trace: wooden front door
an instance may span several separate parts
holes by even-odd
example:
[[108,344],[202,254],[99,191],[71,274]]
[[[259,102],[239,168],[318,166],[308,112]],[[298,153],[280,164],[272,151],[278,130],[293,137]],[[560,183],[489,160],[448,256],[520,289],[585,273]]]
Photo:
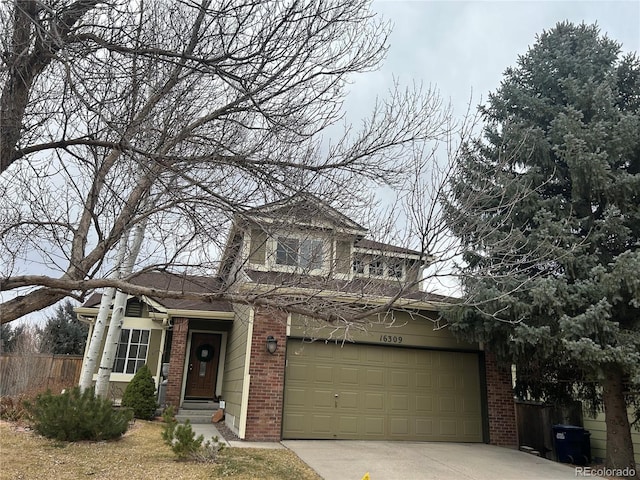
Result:
[[217,334],[201,333],[193,333],[192,335],[185,394],[186,398],[214,399],[219,359],[220,357],[221,335]]

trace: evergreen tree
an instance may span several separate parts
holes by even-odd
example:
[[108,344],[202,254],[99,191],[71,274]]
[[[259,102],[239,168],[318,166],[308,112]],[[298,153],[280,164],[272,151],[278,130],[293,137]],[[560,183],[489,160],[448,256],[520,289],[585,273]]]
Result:
[[145,364],[137,371],[131,382],[127,385],[122,398],[122,406],[131,408],[135,418],[146,419],[152,418],[157,408],[155,384],[149,367]]
[[21,337],[24,333],[25,329],[25,325],[18,325],[14,327],[8,324],[0,325],[0,353],[11,353],[15,351]]
[[80,322],[73,310],[73,306],[70,301],[66,300],[63,304],[57,306],[54,315],[49,317],[41,333],[42,342],[41,345],[41,350],[57,354],[62,354],[83,355],[88,331],[88,326]]
[[[634,54],[621,55],[621,45],[603,35],[595,25],[561,23],[542,34],[514,68],[507,69],[500,87],[480,110],[487,123],[483,137],[465,149],[459,169],[451,184],[451,197],[445,202],[450,226],[465,246],[463,281],[467,302],[475,307],[461,307],[450,313],[451,328],[461,336],[485,342],[499,356],[518,365],[520,390],[544,398],[580,397],[595,403],[603,401],[607,427],[607,467],[618,468],[635,467],[627,409],[630,392],[640,384],[640,63]],[[466,230],[480,218],[493,227],[491,235],[478,236]]]

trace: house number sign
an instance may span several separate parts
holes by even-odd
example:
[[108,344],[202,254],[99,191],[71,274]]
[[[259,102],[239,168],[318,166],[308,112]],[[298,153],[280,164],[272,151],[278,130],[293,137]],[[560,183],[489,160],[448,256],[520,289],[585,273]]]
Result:
[[380,335],[380,337],[379,341],[385,343],[394,343],[399,344],[403,342],[403,338],[402,336],[388,335]]

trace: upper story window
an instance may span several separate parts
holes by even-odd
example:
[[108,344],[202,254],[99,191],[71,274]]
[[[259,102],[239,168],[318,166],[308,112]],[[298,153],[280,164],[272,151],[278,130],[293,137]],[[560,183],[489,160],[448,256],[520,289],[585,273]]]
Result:
[[366,265],[363,259],[361,258],[357,258],[353,260],[353,272],[357,274],[364,274],[365,272],[365,265]]
[[403,262],[399,260],[395,260],[391,259],[388,264],[388,276],[392,278],[403,278]]
[[357,256],[353,259],[352,268],[354,275],[359,276],[379,277],[386,279],[403,279],[405,274],[405,261],[400,258],[378,257],[365,255],[363,256]]
[[383,276],[384,274],[384,264],[382,260],[383,259],[373,259],[369,265],[369,274],[373,276]]
[[301,239],[285,237],[279,237],[276,250],[276,264],[280,265],[297,266],[309,270],[320,269],[323,265],[323,241],[318,239]]

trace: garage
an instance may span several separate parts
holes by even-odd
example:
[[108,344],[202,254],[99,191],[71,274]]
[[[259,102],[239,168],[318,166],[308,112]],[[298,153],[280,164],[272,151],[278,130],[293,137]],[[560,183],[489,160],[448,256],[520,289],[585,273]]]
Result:
[[287,346],[283,422],[283,439],[336,439],[483,442],[479,353],[435,350],[364,344],[339,344],[323,341],[307,342],[289,338]]

